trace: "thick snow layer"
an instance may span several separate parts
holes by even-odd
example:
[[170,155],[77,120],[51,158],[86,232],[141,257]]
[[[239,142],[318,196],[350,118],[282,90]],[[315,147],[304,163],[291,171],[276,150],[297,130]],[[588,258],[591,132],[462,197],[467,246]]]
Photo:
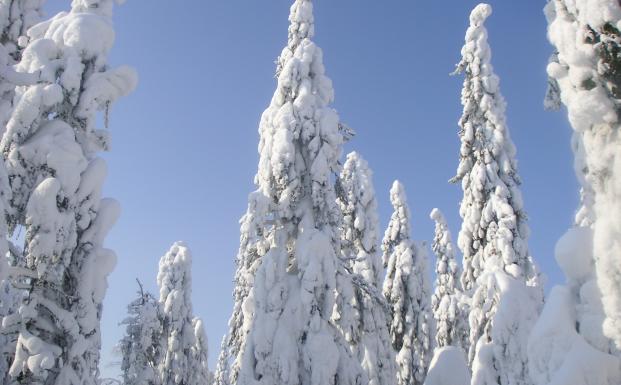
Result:
[[[12,109],[0,146],[5,157],[12,193],[8,218],[11,229],[26,227],[23,263],[37,279],[29,281],[28,296],[19,310],[20,320],[17,354],[11,370],[11,377],[22,376],[19,381],[94,385],[97,379],[101,339],[100,330],[101,306],[107,286],[106,279],[116,263],[115,253],[104,248],[104,239],[119,213],[118,203],[100,197],[106,173],[105,163],[97,153],[108,148],[108,134],[96,126],[98,111],[107,111],[111,103],[133,89],[136,83],[135,72],[126,68],[108,69],[107,56],[114,40],[114,31],[111,20],[112,0],[73,0],[71,11],[61,13],[26,30],[22,27],[30,24],[42,1],[31,0],[20,2],[12,2],[16,17],[20,17],[18,10],[25,12],[18,23],[21,59],[12,72],[0,68],[16,86]],[[38,339],[46,352],[39,353],[29,343]],[[14,50],[12,58],[17,61],[20,52]],[[0,64],[9,63],[3,55]],[[0,0],[0,9],[7,3]]]
[[528,342],[529,364],[530,373],[535,385],[615,385],[621,383],[621,362],[618,358],[595,349],[576,331],[576,320],[573,297],[569,289],[560,285],[552,289],[540,318],[533,330]]
[[573,146],[575,155],[575,170],[582,187],[582,205],[576,216],[580,225],[590,225],[593,229],[593,256],[595,267],[595,278],[601,292],[603,309],[606,316],[603,328],[605,335],[616,343],[617,349],[621,349],[621,229],[621,172],[621,140],[618,134],[620,124],[618,111],[621,104],[618,91],[620,84],[614,74],[621,63],[616,53],[620,48],[621,6],[614,0],[550,0],[544,10],[549,23],[548,37],[558,53],[548,66],[548,74],[556,83],[560,90],[561,100],[567,108],[569,120],[574,130]]
[[471,377],[464,350],[458,347],[446,346],[435,350],[424,385],[470,385],[471,381]]
[[563,271],[567,279],[579,282],[583,282],[590,277],[594,270],[593,249],[593,232],[591,228],[587,227],[575,227],[568,230],[557,242],[555,248],[555,257],[557,262]]
[[471,350],[474,349],[472,366],[473,384],[497,384],[496,379],[500,379],[500,384],[524,383],[528,381],[528,355],[526,349],[528,339],[533,326],[537,320],[539,309],[538,299],[540,294],[538,288],[529,286],[522,280],[515,278],[503,271],[498,270],[483,274],[478,281],[478,286],[472,298],[472,305],[469,319],[471,329],[482,330],[480,334],[471,332],[470,336]]

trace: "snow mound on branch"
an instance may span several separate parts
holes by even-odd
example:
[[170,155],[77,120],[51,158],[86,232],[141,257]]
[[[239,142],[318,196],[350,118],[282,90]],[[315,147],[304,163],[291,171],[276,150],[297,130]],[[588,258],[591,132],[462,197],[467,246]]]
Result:
[[591,228],[585,227],[576,227],[568,230],[557,242],[555,249],[555,257],[557,262],[568,279],[583,282],[593,273],[593,232]]
[[618,358],[600,351],[591,346],[583,337],[576,332],[575,327],[577,321],[573,305],[572,295],[569,289],[563,286],[557,286],[552,289],[540,318],[535,326],[529,339],[528,348],[530,374],[536,385],[618,385],[621,381],[621,362]]
[[471,380],[471,376],[466,359],[464,351],[460,348],[451,346],[436,349],[433,359],[432,359],[424,385],[470,385]]
[[[540,294],[537,287],[528,286],[524,281],[513,277],[499,269],[481,276],[478,281],[479,286],[472,299],[473,304],[477,304],[470,313],[470,324],[482,327],[489,327],[482,322],[489,316],[488,311],[495,309],[489,322],[494,326],[490,331],[485,333],[476,341],[471,341],[476,353],[472,364],[473,378],[473,384],[482,384],[495,383],[495,379],[499,376],[503,376],[501,384],[509,383],[509,375],[519,375],[519,378],[526,378],[528,370],[526,366],[528,361],[528,355],[526,349],[530,332],[536,322],[539,311],[537,300]],[[488,292],[498,293],[492,297],[488,297]]]

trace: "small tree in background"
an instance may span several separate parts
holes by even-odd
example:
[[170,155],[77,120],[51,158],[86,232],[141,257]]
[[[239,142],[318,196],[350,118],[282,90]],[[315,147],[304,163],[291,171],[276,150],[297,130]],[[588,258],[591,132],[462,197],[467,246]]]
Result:
[[124,385],[157,385],[161,384],[158,370],[160,359],[164,350],[163,341],[163,316],[161,306],[155,297],[149,293],[143,291],[142,285],[138,281],[140,288],[137,298],[128,305],[128,316],[121,324],[126,326],[125,335],[118,345],[122,356],[121,368]]
[[228,356],[226,353],[228,349],[228,335],[223,336],[220,348],[220,352],[214,373],[213,378],[213,384],[218,385],[230,385],[229,379],[230,373],[229,363]]
[[[379,228],[376,197],[372,181],[372,173],[366,161],[356,152],[349,153],[337,183],[337,199],[343,218],[341,229],[341,250],[343,258],[348,262],[347,267],[360,276],[360,280],[354,282],[354,301],[350,310],[357,338],[351,338],[352,347],[367,374],[369,385],[392,384],[396,375],[394,365],[394,352],[392,348],[388,326],[389,313],[380,288],[380,281],[383,271],[382,263],[378,248],[379,240]],[[355,283],[364,281],[362,285]]]
[[383,263],[387,270],[383,288],[383,292],[391,308],[390,334],[393,347],[396,351],[397,377],[399,385],[423,384],[431,358],[431,336],[432,316],[429,302],[430,296],[430,291],[427,273],[426,258],[424,250],[418,248],[410,237],[410,214],[404,188],[400,181],[395,181],[390,191],[390,198],[394,210],[382,243],[383,257]]
[[196,316],[192,321],[192,323],[194,334],[194,344],[191,349],[190,360],[192,366],[191,366],[190,370],[192,377],[189,383],[199,385],[208,384],[208,385],[213,383],[213,376],[208,367],[208,341],[204,329],[202,320]]
[[157,280],[160,291],[159,303],[162,307],[163,331],[165,341],[159,368],[159,374],[162,385],[198,385],[204,378],[208,378],[206,340],[200,320],[194,318],[192,310],[191,293],[192,280],[191,275],[192,258],[190,250],[181,242],[176,242],[166,254],[160,260]]
[[453,346],[460,347],[467,351],[468,343],[467,299],[462,295],[460,282],[461,270],[455,256],[455,250],[452,242],[450,230],[440,209],[434,208],[429,216],[435,221],[435,233],[432,248],[436,256],[436,275],[435,290],[431,300],[431,306],[436,326],[436,346],[439,348],[447,346]]

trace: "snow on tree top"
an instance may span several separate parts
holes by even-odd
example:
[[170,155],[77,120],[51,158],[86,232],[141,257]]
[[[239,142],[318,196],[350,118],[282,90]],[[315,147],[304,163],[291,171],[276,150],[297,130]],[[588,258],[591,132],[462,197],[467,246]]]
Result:
[[390,200],[394,210],[393,217],[386,232],[386,238],[395,243],[395,244],[399,242],[403,239],[408,239],[410,235],[410,226],[409,219],[410,215],[404,186],[400,181],[396,180],[393,184],[390,191]]
[[446,223],[446,221],[443,214],[442,213],[438,208],[433,208],[430,214],[430,219],[431,219],[437,222],[444,224]]
[[313,5],[311,0],[296,0],[294,4],[291,7],[289,19],[290,23],[289,32],[289,46],[297,45],[301,41],[306,38],[311,39],[314,35],[314,26]]
[[[86,11],[103,15],[108,16],[112,16],[112,6],[115,1],[111,0],[72,0],[72,12],[84,12]],[[116,3],[121,4],[125,0],[116,0]]]
[[489,4],[481,3],[476,6],[472,11],[470,15],[470,23],[477,26],[482,25],[485,21],[492,13],[492,8]]
[[390,197],[391,203],[395,206],[399,206],[405,203],[407,203],[407,199],[405,194],[405,190],[403,185],[400,181],[396,180],[397,181],[394,181],[390,191]]

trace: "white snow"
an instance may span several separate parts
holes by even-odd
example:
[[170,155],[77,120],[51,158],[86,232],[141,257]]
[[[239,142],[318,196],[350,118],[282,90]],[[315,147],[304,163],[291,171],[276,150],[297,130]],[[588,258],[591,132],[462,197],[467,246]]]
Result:
[[618,358],[600,351],[591,346],[576,330],[577,321],[575,312],[573,295],[567,287],[561,286],[555,286],[548,297],[546,305],[530,337],[528,347],[530,372],[535,385],[611,385],[621,383],[621,362]]
[[557,242],[555,248],[555,253],[556,261],[563,271],[568,280],[574,280],[579,283],[584,283],[592,274],[594,269],[593,262],[593,232],[591,228],[587,227],[575,227],[568,230]]
[[435,350],[424,385],[470,385],[471,381],[470,370],[468,366],[464,351],[460,348],[452,346],[446,346]]
[[617,213],[621,211],[621,166],[618,111],[621,104],[618,93],[619,85],[613,74],[620,63],[617,55],[606,53],[618,51],[621,22],[621,10],[617,2],[610,0],[553,0],[548,2],[545,11],[548,22],[548,38],[558,52],[555,59],[548,66],[548,74],[558,85],[562,102],[567,108],[569,120],[574,130],[573,147],[575,155],[575,172],[582,186],[582,203],[577,215],[577,223],[582,226],[591,226],[593,230],[593,257],[595,268],[595,279],[600,290],[605,318],[603,329],[605,335],[615,343],[617,350],[621,348],[621,218]]

